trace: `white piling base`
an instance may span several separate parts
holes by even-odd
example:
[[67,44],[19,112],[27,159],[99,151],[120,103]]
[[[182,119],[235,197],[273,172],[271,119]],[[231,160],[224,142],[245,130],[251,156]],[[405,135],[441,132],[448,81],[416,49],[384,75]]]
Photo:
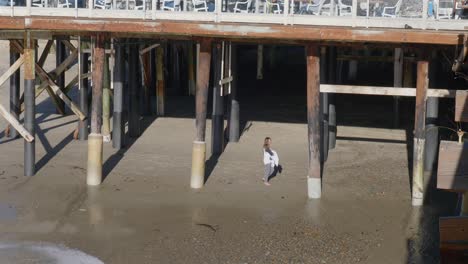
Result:
[[319,178],[312,178],[308,177],[307,181],[308,185],[308,195],[309,199],[317,199],[321,198],[321,179]]
[[103,141],[104,143],[108,143],[111,142],[111,135],[104,135],[103,137]]
[[423,204],[423,193],[417,192],[419,193],[413,192],[412,202],[412,206],[422,206]]
[[195,189],[199,189],[203,187],[204,183],[205,173],[205,164],[206,150],[206,146],[205,142],[197,141],[193,142],[192,162],[191,179],[190,184],[191,188]]
[[95,134],[91,133],[88,137],[88,153],[87,176],[87,185],[93,186],[101,184],[102,180],[102,176],[103,144],[103,138],[101,134]]

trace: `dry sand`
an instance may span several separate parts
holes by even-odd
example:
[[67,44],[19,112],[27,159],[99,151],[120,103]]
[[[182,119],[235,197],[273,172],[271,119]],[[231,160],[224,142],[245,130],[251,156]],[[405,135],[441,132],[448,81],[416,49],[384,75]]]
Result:
[[[86,259],[85,263],[226,263],[438,263],[438,244],[437,223],[439,215],[450,215],[453,209],[453,196],[443,192],[430,191],[425,206],[419,209],[411,207],[408,171],[408,154],[405,131],[338,127],[339,136],[378,139],[368,141],[339,139],[335,150],[331,151],[324,170],[322,200],[308,200],[306,194],[306,172],[307,158],[306,125],[255,121],[249,124],[239,143],[229,144],[221,157],[207,161],[211,174],[204,189],[190,190],[191,143],[194,136],[194,120],[176,115],[185,99],[193,106],[192,99],[172,98],[168,102],[169,117],[144,120],[146,131],[126,149],[116,152],[109,144],[105,145],[104,154],[106,179],[101,186],[92,188],[85,185],[87,143],[72,140],[71,135],[76,126],[75,116],[60,117],[54,114],[51,101],[38,99],[37,121],[37,175],[29,178],[23,177],[23,140],[0,139],[0,259],[7,259],[9,263],[66,263]],[[265,135],[271,136],[285,171],[271,181],[272,187],[262,185],[261,142]],[[8,85],[0,89],[1,101],[5,106],[8,99]],[[4,51],[0,56],[2,72],[7,67],[8,54]],[[62,261],[71,254],[76,260]],[[0,128],[6,127],[2,119]]]

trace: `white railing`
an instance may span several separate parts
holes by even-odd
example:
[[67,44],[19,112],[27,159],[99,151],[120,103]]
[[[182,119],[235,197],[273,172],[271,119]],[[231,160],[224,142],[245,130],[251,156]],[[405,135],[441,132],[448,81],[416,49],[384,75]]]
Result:
[[465,30],[468,22],[452,14],[453,6],[453,0],[421,0],[410,6],[408,2],[416,2],[401,0],[186,0],[41,0],[0,0],[0,16],[13,16],[17,17],[38,16],[51,17],[55,16],[72,17],[130,19],[157,20],[171,20],[211,22],[264,23],[294,25],[348,26],[353,27],[430,29],[437,30]]

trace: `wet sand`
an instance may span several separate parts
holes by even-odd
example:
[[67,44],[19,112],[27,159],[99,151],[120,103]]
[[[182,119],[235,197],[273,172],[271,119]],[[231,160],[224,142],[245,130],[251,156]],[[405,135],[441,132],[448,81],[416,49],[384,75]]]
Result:
[[[443,192],[430,191],[426,199],[427,205],[420,209],[411,208],[408,162],[411,162],[408,152],[406,131],[366,128],[338,127],[339,138],[336,149],[331,151],[324,169],[323,196],[321,200],[308,200],[306,191],[307,153],[306,125],[302,123],[287,123],[252,121],[248,123],[239,143],[227,145],[225,152],[218,158],[211,158],[208,152],[207,169],[210,173],[205,187],[199,191],[190,189],[191,144],[194,136],[194,119],[177,114],[184,101],[192,102],[190,98],[171,98],[168,102],[169,117],[143,119],[146,129],[140,138],[130,143],[127,149],[116,151],[107,143],[104,150],[105,182],[99,187],[87,187],[85,183],[87,142],[73,141],[71,135],[77,124],[74,116],[61,117],[53,114],[52,103],[38,99],[36,158],[38,170],[36,176],[28,178],[23,176],[23,141],[0,138],[0,200],[4,213],[0,215],[0,246],[0,259],[7,259],[12,263],[63,263],[43,252],[33,251],[23,246],[45,243],[67,250],[78,250],[105,263],[370,263],[438,263],[438,216],[453,214],[453,195]],[[261,143],[265,136],[271,136],[285,171],[271,180],[272,186],[267,187],[262,184]],[[2,104],[7,102],[8,88],[5,84],[0,91]],[[210,122],[207,123],[207,136],[210,143]],[[2,62],[7,62],[5,52],[0,57]],[[1,119],[0,127],[5,128],[5,122]]]

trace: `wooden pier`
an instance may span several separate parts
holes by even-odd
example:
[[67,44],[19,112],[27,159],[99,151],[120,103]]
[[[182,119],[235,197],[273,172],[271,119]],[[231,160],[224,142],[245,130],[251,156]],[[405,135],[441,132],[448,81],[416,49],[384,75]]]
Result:
[[[205,181],[206,144],[205,139],[208,101],[210,90],[210,75],[213,79],[213,109],[212,152],[219,155],[223,152],[224,132],[224,101],[230,104],[229,126],[229,142],[239,141],[239,105],[236,94],[241,88],[236,85],[236,44],[245,43],[260,45],[279,44],[304,46],[307,69],[307,116],[309,148],[309,163],[304,165],[307,169],[308,198],[320,198],[322,194],[321,186],[322,166],[325,158],[320,156],[323,145],[334,147],[336,130],[329,129],[322,138],[322,109],[330,110],[326,125],[337,126],[332,94],[357,94],[395,97],[394,111],[398,113],[398,97],[415,97],[415,107],[412,201],[414,206],[422,206],[424,199],[424,150],[426,143],[426,106],[428,98],[455,98],[455,89],[434,89],[430,88],[429,57],[431,51],[443,49],[458,51],[461,55],[457,62],[463,64],[467,56],[468,44],[467,21],[462,19],[430,19],[426,8],[416,17],[380,17],[358,14],[358,0],[351,0],[349,16],[334,10],[335,1],[331,1],[332,6],[326,15],[320,11],[312,15],[299,13],[301,2],[288,0],[278,2],[278,12],[268,12],[258,6],[266,3],[261,1],[239,13],[231,11],[236,2],[215,0],[213,12],[200,12],[192,2],[185,2],[175,10],[165,6],[165,1],[141,1],[141,6],[120,8],[123,2],[115,1],[101,9],[93,0],[78,8],[76,1],[62,8],[46,2],[38,6],[27,0],[24,6],[12,5],[0,7],[0,38],[11,42],[11,68],[0,76],[1,84],[10,78],[11,98],[10,114],[1,107],[0,112],[11,124],[10,134],[16,137],[16,131],[25,138],[24,170],[27,177],[35,174],[35,98],[44,90],[48,92],[60,113],[65,114],[64,103],[78,118],[77,134],[80,140],[88,140],[87,185],[99,185],[102,181],[102,157],[103,135],[109,137],[111,97],[113,101],[113,125],[112,134],[113,146],[117,149],[125,148],[125,122],[128,122],[128,136],[136,138],[141,134],[139,108],[142,103],[147,110],[151,108],[150,98],[155,98],[155,111],[160,117],[165,114],[165,85],[164,71],[169,70],[175,79],[181,78],[181,74],[188,74],[191,84],[188,89],[195,93],[196,111],[190,187],[202,188]],[[395,62],[394,87],[364,86],[321,82],[321,60],[326,59],[331,69],[336,68],[336,54],[328,60],[320,54],[321,46],[337,49],[371,47],[395,50],[395,56],[389,60]],[[166,53],[169,40],[183,42],[188,52],[187,60],[191,70],[187,73],[165,68],[166,60],[175,58]],[[407,73],[417,79],[416,87],[403,86],[403,63],[417,63],[417,73]],[[55,39],[58,66],[49,73],[42,68]],[[76,59],[79,64],[79,71],[75,79],[69,84],[64,83],[63,75]],[[66,93],[78,84],[80,91],[80,102],[73,102]],[[19,98],[18,69],[24,67],[24,95]],[[35,59],[38,40],[47,40],[42,54]],[[107,53],[113,58],[112,93],[110,89],[109,59]],[[410,50],[418,56],[408,61],[404,54]],[[24,110],[24,125],[19,124],[19,109]],[[341,59],[356,60],[369,58],[350,55]],[[321,93],[330,95],[329,102],[319,99]],[[422,6],[427,8],[428,0],[422,0]],[[127,81],[124,76],[127,68],[129,72]],[[128,97],[128,105],[124,105],[124,97]],[[88,94],[89,88],[92,93],[90,102]],[[173,46],[176,56],[178,47]],[[65,49],[69,55],[65,58]]]

